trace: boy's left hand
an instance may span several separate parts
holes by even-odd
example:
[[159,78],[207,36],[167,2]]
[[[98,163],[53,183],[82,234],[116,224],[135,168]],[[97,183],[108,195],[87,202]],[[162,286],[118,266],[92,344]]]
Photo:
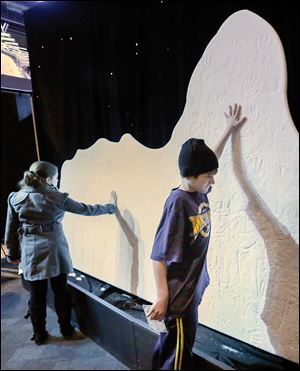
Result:
[[154,303],[151,306],[147,316],[152,320],[155,320],[162,321],[165,317],[167,310],[168,303],[168,299],[166,298],[165,300],[161,300],[159,299]]
[[241,118],[241,105],[239,105],[235,103],[233,109],[230,105],[229,108],[229,113],[224,112],[224,116],[225,115],[228,127],[228,129],[233,131],[234,130],[241,126],[246,122],[247,118],[245,117]]

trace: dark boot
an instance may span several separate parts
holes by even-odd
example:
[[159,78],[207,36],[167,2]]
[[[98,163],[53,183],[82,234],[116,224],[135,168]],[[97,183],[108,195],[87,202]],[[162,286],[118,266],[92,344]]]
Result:
[[47,279],[41,279],[43,280],[27,281],[30,287],[30,291],[29,310],[34,333],[32,339],[35,343],[39,345],[44,343],[48,337],[48,334],[46,330],[46,320],[47,298],[47,285],[48,287]]
[[66,301],[63,302],[59,304],[56,304],[56,311],[58,318],[58,322],[60,327],[60,331],[62,335],[66,338],[71,338],[74,333],[74,326],[72,326],[71,321],[71,307],[70,302]]
[[31,341],[36,341],[34,342],[38,345],[41,345],[45,343],[49,336],[48,332],[45,330],[42,332],[40,332],[34,331],[33,336],[32,335]]
[[71,321],[71,307],[70,302],[66,301],[57,306],[56,304],[56,310],[58,318],[58,322],[60,327],[60,331],[62,335],[66,338],[69,338],[73,336],[74,332],[74,326],[72,326]]
[[60,329],[61,333],[64,337],[64,338],[68,339],[72,337],[74,334],[74,326],[71,325],[71,324],[68,324],[64,325],[60,325]]
[[31,339],[33,341],[38,345],[45,343],[49,336],[48,332],[46,331],[45,326],[41,326],[41,324],[31,318],[32,323],[33,327],[33,335]]
[[30,308],[30,316],[33,328],[33,335],[31,339],[33,341],[38,345],[45,343],[49,336],[48,332],[46,330],[46,323],[45,316],[42,309],[42,311],[37,311]]
[[60,330],[62,334],[65,338],[70,338],[74,333],[74,328],[71,323],[71,309],[72,305],[71,298],[70,294],[68,290],[67,279],[67,274],[61,274],[57,276],[50,279],[51,284],[54,294],[54,299],[55,308],[58,318],[58,322],[60,326]]

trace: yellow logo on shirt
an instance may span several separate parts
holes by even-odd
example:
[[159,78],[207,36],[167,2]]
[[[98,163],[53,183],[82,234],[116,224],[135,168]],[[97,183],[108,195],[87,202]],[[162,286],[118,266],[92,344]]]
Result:
[[204,202],[199,205],[198,215],[189,217],[190,220],[193,226],[194,239],[196,239],[199,234],[199,233],[204,237],[208,237],[210,232],[210,211],[209,204]]

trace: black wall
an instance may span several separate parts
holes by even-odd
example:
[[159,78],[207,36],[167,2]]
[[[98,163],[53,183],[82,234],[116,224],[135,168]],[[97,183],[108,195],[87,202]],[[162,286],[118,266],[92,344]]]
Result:
[[4,234],[7,207],[6,200],[9,193],[13,191],[17,190],[16,183],[22,178],[24,170],[28,168],[28,165],[37,160],[36,148],[34,138],[32,115],[27,113],[31,110],[29,96],[22,96],[22,99],[18,100],[18,95],[10,93],[2,93],[1,94],[1,238],[3,238]]

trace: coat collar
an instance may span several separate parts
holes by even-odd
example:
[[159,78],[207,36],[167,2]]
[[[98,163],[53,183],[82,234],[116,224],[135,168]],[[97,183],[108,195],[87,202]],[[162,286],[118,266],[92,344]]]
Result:
[[27,185],[20,190],[21,192],[30,193],[34,193],[49,192],[57,190],[55,187],[52,187],[49,185],[47,183],[36,188],[29,186],[27,186]]

